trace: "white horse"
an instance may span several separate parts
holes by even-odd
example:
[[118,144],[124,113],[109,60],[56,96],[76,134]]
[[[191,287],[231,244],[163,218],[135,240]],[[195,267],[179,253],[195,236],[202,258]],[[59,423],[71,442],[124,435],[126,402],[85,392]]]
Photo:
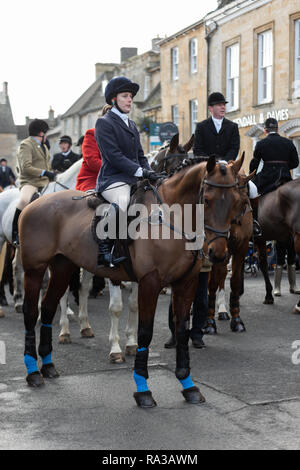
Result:
[[[111,317],[111,328],[109,337],[110,347],[110,361],[118,364],[124,360],[119,341],[118,328],[119,318],[123,308],[122,297],[120,286],[114,286],[109,281],[110,301],[109,310]],[[0,253],[5,241],[11,242],[12,234],[12,223],[16,207],[20,194],[18,189],[16,188],[0,193]],[[81,270],[81,284],[79,292],[79,320],[81,336],[85,338],[95,337],[88,321],[88,298],[91,282],[93,275],[84,270]],[[130,355],[134,355],[137,345],[136,335],[137,333],[137,287],[133,285],[131,294],[129,298],[129,310],[128,321],[126,329],[127,340],[125,354]],[[83,160],[79,160],[63,173],[58,175],[55,182],[50,182],[43,192],[42,195],[60,191],[67,189],[74,189],[76,184],[76,178]],[[14,267],[14,299],[16,311],[22,312],[23,294],[23,271],[20,260],[19,250],[17,250],[13,263]],[[67,291],[61,300],[60,304],[61,310],[59,343],[64,344],[70,343],[71,339],[69,327],[69,317],[74,314],[68,307],[67,299],[69,291]],[[0,310],[0,317],[5,315]]]

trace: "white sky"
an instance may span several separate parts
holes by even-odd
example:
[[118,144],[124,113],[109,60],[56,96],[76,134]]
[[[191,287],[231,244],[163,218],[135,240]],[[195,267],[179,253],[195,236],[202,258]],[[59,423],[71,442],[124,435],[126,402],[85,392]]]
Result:
[[144,0],[52,0],[46,4],[37,0],[2,0],[0,11],[1,18],[0,29],[0,90],[4,81],[8,81],[8,90],[15,122],[17,124],[25,124],[25,115],[42,118],[47,117],[50,104],[55,111],[55,115],[64,113],[95,79],[95,71],[94,64],[98,62],[120,62],[120,47],[138,47],[139,54],[151,49],[151,38],[169,36],[201,19],[203,16],[217,7],[217,0]]

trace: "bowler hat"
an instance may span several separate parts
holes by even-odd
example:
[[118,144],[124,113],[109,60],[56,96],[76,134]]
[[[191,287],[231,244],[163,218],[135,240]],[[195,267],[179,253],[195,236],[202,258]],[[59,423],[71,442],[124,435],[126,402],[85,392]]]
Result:
[[219,92],[215,92],[211,94],[210,94],[208,98],[208,106],[214,106],[215,104],[219,104],[224,103],[224,104],[228,103],[225,98],[223,94]]
[[70,136],[65,135],[61,137],[59,141],[59,144],[64,143],[69,143],[67,144],[72,145],[72,140]]
[[110,81],[106,87],[105,92],[105,97],[107,104],[111,105],[112,104],[112,100],[118,93],[127,92],[131,92],[133,97],[138,93],[140,86],[127,78],[123,76],[119,76],[121,77],[116,77],[111,80]]

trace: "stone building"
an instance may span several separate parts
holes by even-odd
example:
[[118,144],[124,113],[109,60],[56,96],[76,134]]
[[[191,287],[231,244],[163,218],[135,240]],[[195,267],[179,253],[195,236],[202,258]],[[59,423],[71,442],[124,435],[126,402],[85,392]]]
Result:
[[[56,144],[56,139],[54,139],[54,135],[60,136],[60,116],[55,117],[54,110],[50,107],[47,118],[37,117],[37,118],[42,119],[47,122],[49,126],[48,137],[49,142],[51,147],[50,151],[51,155],[57,151]],[[27,138],[29,134],[28,129],[29,125],[35,118],[30,118],[29,116],[25,116],[25,125],[16,125],[17,135],[17,147],[20,145],[21,141]],[[58,134],[57,132],[58,129]]]
[[196,23],[159,42],[160,47],[161,61],[161,90],[162,112],[162,121],[175,123],[179,129],[181,142],[188,140],[195,129],[196,123],[206,118],[207,86],[207,49],[205,37],[205,32],[204,21],[201,20]]
[[[220,2],[218,9],[206,16],[205,20],[206,34],[209,38],[208,69],[208,93],[221,90],[229,102],[227,106],[227,117],[239,124],[241,139],[241,151],[246,150],[246,169],[253,153],[253,148],[258,140],[263,138],[263,123],[267,117],[274,117],[279,120],[280,134],[292,139],[300,152],[300,0],[233,0]],[[300,169],[296,169],[295,176],[300,176]]]
[[[152,40],[152,46],[151,50],[139,56],[137,48],[125,47],[120,49],[120,63],[99,63],[95,64],[95,81],[61,117],[60,135],[66,134],[71,136],[74,143],[89,129],[94,127],[97,120],[105,103],[104,91],[109,80],[115,76],[124,75],[130,79],[139,83],[140,89],[134,101],[134,104],[130,116],[138,125],[142,132],[147,119],[160,119],[160,70],[159,49],[156,43],[161,40],[159,38]],[[145,132],[142,136],[142,141],[145,151],[148,151],[148,136]]]
[[17,130],[15,126],[8,93],[8,86],[7,82],[3,82],[3,89],[0,93],[0,158],[6,158],[9,166],[11,166],[15,171],[16,160],[17,138]]

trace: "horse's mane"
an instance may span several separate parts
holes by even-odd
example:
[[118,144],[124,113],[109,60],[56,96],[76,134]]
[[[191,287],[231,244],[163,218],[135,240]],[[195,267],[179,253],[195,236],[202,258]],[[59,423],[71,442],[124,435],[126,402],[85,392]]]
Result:
[[169,173],[168,178],[172,177],[175,174],[179,172],[184,169],[203,162],[204,161],[203,157],[195,157],[189,158],[187,155],[187,158],[183,160],[180,164]]

